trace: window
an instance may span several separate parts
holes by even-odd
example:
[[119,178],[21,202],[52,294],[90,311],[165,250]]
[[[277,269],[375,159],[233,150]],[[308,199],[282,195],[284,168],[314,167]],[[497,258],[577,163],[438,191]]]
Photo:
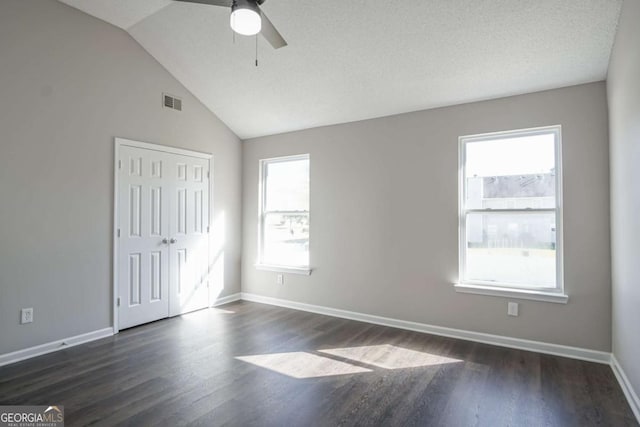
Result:
[[[472,289],[497,292],[477,292],[501,295],[500,291],[516,291],[531,296],[538,294],[563,294],[561,228],[561,171],[560,148],[561,130],[559,126],[542,128],[465,137],[460,137],[460,284],[456,286],[463,292]],[[566,296],[562,295],[560,302],[566,302]]]
[[261,160],[260,165],[261,180],[260,203],[259,256],[258,267],[297,273],[309,274],[309,154],[265,160]]

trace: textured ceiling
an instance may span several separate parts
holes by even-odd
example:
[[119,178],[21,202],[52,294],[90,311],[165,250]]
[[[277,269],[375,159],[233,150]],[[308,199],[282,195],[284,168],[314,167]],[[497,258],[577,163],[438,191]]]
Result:
[[259,68],[254,66],[255,38],[237,36],[234,44],[229,24],[229,11],[223,8],[158,0],[61,0],[73,6],[125,29],[149,52],[235,132],[243,139],[295,130],[536,91],[601,80],[605,78],[622,0],[268,0],[262,7],[289,43],[288,47],[274,51],[263,39],[259,39]]

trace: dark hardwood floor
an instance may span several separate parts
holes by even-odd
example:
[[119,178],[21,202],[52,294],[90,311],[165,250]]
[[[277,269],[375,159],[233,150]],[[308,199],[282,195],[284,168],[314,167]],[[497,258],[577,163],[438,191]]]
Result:
[[417,333],[253,303],[239,302],[127,330],[115,336],[0,368],[0,404],[65,405],[66,426],[91,425],[174,426],[178,425],[287,426],[381,425],[452,426],[638,426],[609,366]]

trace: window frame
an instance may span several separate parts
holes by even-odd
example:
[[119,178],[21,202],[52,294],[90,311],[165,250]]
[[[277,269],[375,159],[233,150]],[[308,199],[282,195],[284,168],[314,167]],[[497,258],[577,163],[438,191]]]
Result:
[[[284,214],[288,213],[305,214],[308,216],[310,225],[311,214],[310,216],[310,187],[309,190],[309,210],[303,211],[269,211],[266,209],[267,203],[267,173],[268,165],[278,163],[283,163],[293,161],[307,160],[309,163],[309,175],[310,173],[310,153],[284,156],[262,159],[259,160],[259,195],[258,206],[259,210],[258,215],[258,249],[257,260],[255,267],[260,270],[307,275],[311,275],[310,261],[311,253],[309,247],[309,265],[303,266],[272,264],[268,264],[264,262],[265,226],[266,217],[270,214]],[[312,239],[309,232],[309,244]]]
[[[569,300],[564,287],[563,203],[562,140],[562,125],[554,125],[542,127],[504,131],[464,136],[459,136],[459,184],[458,188],[459,268],[458,282],[455,286],[456,291],[494,296],[514,297],[552,302],[565,303]],[[556,219],[556,287],[529,286],[518,284],[488,281],[466,280],[467,216],[474,213],[484,213],[501,214],[516,213],[520,214],[549,213],[555,213]],[[465,205],[466,195],[466,154],[467,144],[479,142],[550,134],[554,135],[555,145],[555,208],[499,209],[467,209]]]

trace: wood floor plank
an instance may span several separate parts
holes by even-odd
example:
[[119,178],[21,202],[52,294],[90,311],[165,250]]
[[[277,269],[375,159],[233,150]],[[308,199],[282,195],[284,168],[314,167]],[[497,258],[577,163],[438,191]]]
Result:
[[122,331],[119,335],[0,368],[0,404],[64,404],[67,426],[97,425],[166,426],[196,425],[211,426],[461,426],[634,426],[638,425],[609,366],[475,343],[247,302],[239,302]]

